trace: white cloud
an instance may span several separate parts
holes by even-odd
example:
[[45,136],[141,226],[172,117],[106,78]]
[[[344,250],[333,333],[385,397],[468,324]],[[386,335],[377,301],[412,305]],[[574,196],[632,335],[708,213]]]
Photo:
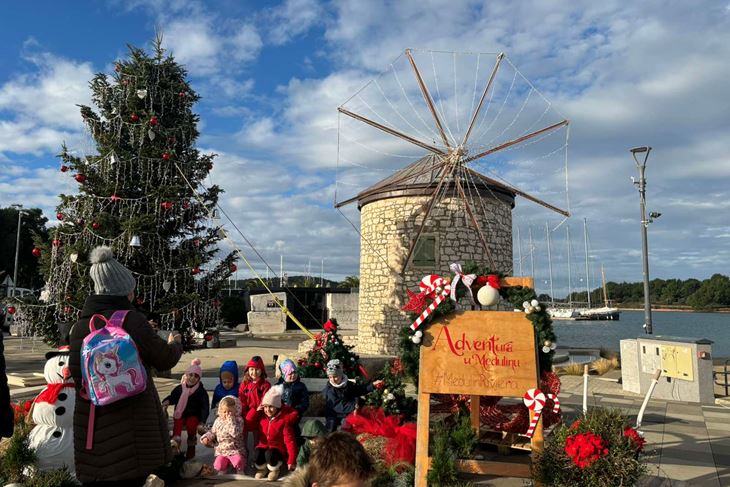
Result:
[[269,26],[269,37],[271,42],[276,45],[281,45],[306,32],[314,26],[324,22],[325,10],[321,3],[316,0],[286,0],[280,5],[271,11],[267,23]]
[[175,57],[177,61],[185,65],[190,71],[199,75],[204,75],[216,72],[219,68],[219,61],[218,57],[223,44],[220,38],[212,32],[210,20],[203,18],[185,18],[175,20],[166,25],[164,29],[164,41]]
[[0,152],[35,153],[58,150],[64,139],[79,139],[83,127],[77,104],[89,104],[91,94],[87,84],[94,74],[93,68],[89,62],[77,62],[52,55],[48,53],[39,53],[27,57],[34,67],[34,72],[15,76],[0,87]]
[[246,23],[240,27],[231,40],[231,46],[233,50],[232,55],[235,60],[242,62],[249,62],[256,59],[263,45],[261,38],[255,27],[251,24]]

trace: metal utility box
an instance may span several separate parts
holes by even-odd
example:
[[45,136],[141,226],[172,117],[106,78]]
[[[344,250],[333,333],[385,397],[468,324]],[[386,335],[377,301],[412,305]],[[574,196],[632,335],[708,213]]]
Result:
[[641,394],[645,394],[652,380],[652,375],[656,369],[661,369],[661,376],[652,397],[658,399],[662,399],[709,404],[714,404],[714,392],[712,374],[711,340],[692,338],[648,335],[633,339],[621,340],[622,385],[624,390]]

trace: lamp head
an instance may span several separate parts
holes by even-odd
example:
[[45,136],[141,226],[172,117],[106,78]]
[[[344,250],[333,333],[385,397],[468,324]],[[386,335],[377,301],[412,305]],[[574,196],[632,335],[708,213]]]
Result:
[[649,146],[644,146],[642,147],[637,147],[630,149],[630,152],[633,154],[642,153],[650,151],[652,148]]

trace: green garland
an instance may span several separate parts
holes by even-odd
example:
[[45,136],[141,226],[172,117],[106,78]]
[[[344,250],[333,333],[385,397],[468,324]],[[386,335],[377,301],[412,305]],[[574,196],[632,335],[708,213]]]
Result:
[[[546,353],[541,350],[546,342],[553,343],[557,340],[552,325],[552,321],[544,303],[539,303],[539,310],[525,315],[533,324],[537,341],[540,371],[551,371],[555,351],[551,350]],[[411,339],[412,333],[410,325],[403,328],[400,332],[400,340],[401,360],[407,376],[418,386],[418,379],[420,344],[413,343]],[[499,292],[501,298],[511,304],[513,308],[522,311],[524,302],[530,302],[538,298],[533,288],[519,286],[500,287]],[[456,308],[452,299],[444,300],[422,323],[418,329],[424,330],[433,322],[444,316],[448,316],[455,312]],[[471,261],[463,266],[463,274],[474,274],[478,276],[497,275],[500,279],[505,277],[503,273],[493,271],[487,267],[480,267]],[[467,294],[466,286],[457,284],[456,294],[458,300]],[[414,321],[419,315],[415,313],[410,313],[409,318]],[[476,295],[477,288],[472,284],[472,292]]]

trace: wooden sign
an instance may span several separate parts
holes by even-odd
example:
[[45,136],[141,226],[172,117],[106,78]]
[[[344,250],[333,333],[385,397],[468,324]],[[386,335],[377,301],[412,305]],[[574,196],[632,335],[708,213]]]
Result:
[[419,391],[427,393],[462,394],[493,396],[522,397],[528,389],[536,387],[537,362],[533,324],[521,312],[497,312],[464,311],[455,314],[444,320],[430,326],[424,337],[421,356],[419,380]]
[[[472,425],[478,434],[480,427],[479,396],[522,397],[528,389],[538,388],[538,367],[534,327],[523,312],[477,311],[463,311],[443,319],[431,325],[424,335],[424,341],[420,350],[420,359],[415,487],[427,487],[427,474],[430,467],[429,447],[430,411],[431,394],[439,393],[471,395],[470,412]],[[487,475],[529,478],[531,474],[529,461],[464,459],[457,462],[457,467],[460,471]],[[541,452],[543,444],[542,417],[530,442],[532,452]],[[532,278],[509,278],[504,280],[503,285],[523,285],[532,287]],[[530,410],[530,418],[535,414]]]

